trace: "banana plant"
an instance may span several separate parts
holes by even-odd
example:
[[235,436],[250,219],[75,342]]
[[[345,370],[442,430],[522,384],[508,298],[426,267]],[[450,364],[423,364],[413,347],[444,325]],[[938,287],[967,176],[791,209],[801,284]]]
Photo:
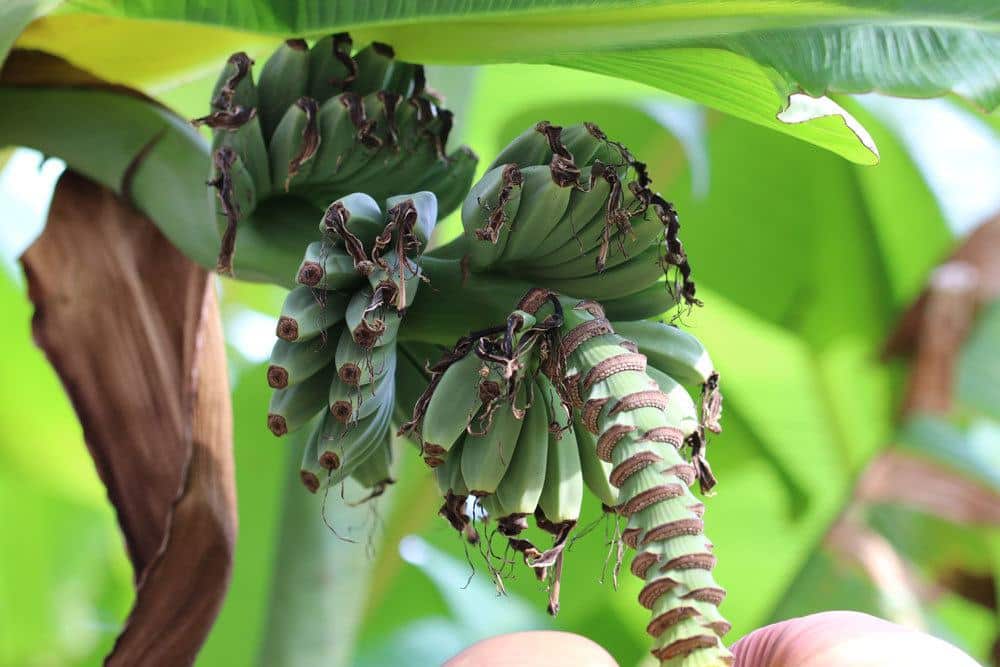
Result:
[[[479,171],[472,150],[446,148],[454,119],[416,62],[542,62],[638,80],[683,95],[866,163],[878,156],[870,136],[853,116],[821,93],[874,88],[897,94],[962,93],[989,110],[997,105],[999,83],[984,64],[997,56],[998,43],[987,27],[996,11],[984,6],[938,28],[942,8],[906,7],[886,17],[861,3],[845,3],[834,18],[810,5],[776,6],[750,20],[720,3],[705,3],[681,19],[670,2],[629,13],[608,3],[606,20],[570,2],[547,11],[511,10],[524,39],[502,40],[511,18],[487,10],[384,13],[344,4],[317,6],[307,21],[247,3],[245,15],[164,2],[141,8],[103,1],[82,14],[68,8],[27,24],[40,11],[29,3],[15,4],[9,25],[25,28],[0,77],[2,143],[37,147],[132,202],[193,262],[239,279],[270,282],[290,289],[278,319],[267,382],[275,390],[265,422],[276,437],[305,429],[299,477],[313,494],[351,479],[377,498],[392,481],[392,432],[410,436],[440,485],[442,515],[470,543],[481,539],[476,522],[490,521],[549,589],[548,611],[557,613],[566,545],[579,521],[585,488],[625,525],[619,540],[638,551],[629,568],[643,582],[638,602],[652,612],[653,654],[666,665],[726,665],[732,660],[720,637],[730,628],[717,609],[725,594],[710,574],[716,559],[705,535],[704,504],[689,491],[695,480],[707,496],[716,482],[705,451],[709,435],[721,431],[720,379],[704,346],[688,332],[652,320],[702,306],[675,207],[653,188],[654,177],[641,157],[592,122],[562,126],[538,118]],[[108,54],[78,57],[60,37],[100,15],[103,29],[157,29],[153,19],[193,20],[206,38],[232,28],[256,31],[262,44],[286,37],[256,72],[246,50],[230,55],[202,114],[192,122],[212,129],[211,143],[154,100],[95,77],[148,86],[109,65]],[[437,222],[459,207],[463,233],[448,243],[433,244]],[[807,56],[842,43],[835,69],[809,70]],[[524,536],[529,515],[553,543],[547,548]],[[464,28],[471,28],[458,40],[433,38]],[[203,65],[195,60],[176,64],[178,73]],[[585,53],[568,45],[594,36]],[[773,44],[802,44],[798,52],[767,47]],[[942,51],[927,46],[936,39],[954,46]],[[72,108],[74,123],[60,120]]]

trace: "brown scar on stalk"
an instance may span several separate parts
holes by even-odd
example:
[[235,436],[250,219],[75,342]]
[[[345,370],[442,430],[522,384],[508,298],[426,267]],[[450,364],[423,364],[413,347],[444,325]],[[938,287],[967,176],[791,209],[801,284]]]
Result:
[[314,157],[319,147],[321,139],[319,133],[317,120],[319,105],[315,99],[303,96],[294,103],[306,114],[306,124],[301,132],[302,141],[301,150],[288,161],[288,173],[283,188],[288,191],[292,178],[297,175],[303,164]]
[[215,188],[222,212],[227,220],[227,225],[221,240],[216,269],[220,274],[233,275],[232,261],[235,248],[237,225],[240,215],[240,209],[235,197],[231,170],[237,158],[236,152],[231,148],[225,146],[218,149],[213,155],[213,164],[216,169],[216,177],[206,183],[210,186]]

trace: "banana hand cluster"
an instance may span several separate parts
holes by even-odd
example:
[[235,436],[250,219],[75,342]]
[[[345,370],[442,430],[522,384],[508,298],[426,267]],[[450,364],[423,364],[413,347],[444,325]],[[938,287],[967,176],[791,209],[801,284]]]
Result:
[[[630,570],[646,581],[638,600],[654,614],[647,631],[655,638],[653,653],[665,664],[725,665],[731,658],[720,639],[730,628],[717,609],[725,594],[710,574],[715,562],[702,519],[704,506],[688,489],[696,480],[707,493],[715,482],[705,456],[705,430],[717,431],[721,404],[717,377],[707,352],[694,337],[671,326],[654,322],[611,323],[599,303],[562,297],[542,288],[528,292],[506,323],[463,338],[429,370],[431,379],[405,429],[422,441],[425,461],[433,467],[444,501],[440,513],[469,539],[477,539],[467,500],[472,495],[538,575],[550,578],[549,612],[559,611],[559,579],[568,537],[577,524],[585,489],[597,496],[607,512],[627,518],[623,541],[637,551]],[[542,550],[521,536],[531,515],[539,528],[554,535],[552,547]],[[701,387],[701,410],[684,386]]]
[[469,250],[470,267],[475,271],[504,271],[564,293],[601,300],[610,314],[645,317],[664,312],[681,299],[688,305],[697,303],[689,262],[678,237],[679,221],[674,207],[653,190],[645,165],[637,161],[623,144],[610,140],[595,124],[587,123],[564,128],[542,121],[522,134],[503,150],[462,203],[462,219]]
[[410,406],[428,381],[419,363],[398,343],[397,334],[402,317],[414,299],[421,282],[420,257],[437,220],[437,202],[432,192],[387,198],[384,210],[367,194],[354,193],[331,203],[319,224],[319,240],[308,246],[295,279],[300,284],[287,295],[276,329],[277,338],[267,373],[268,384],[274,389],[268,417],[268,426],[277,437],[308,425],[311,430],[303,456],[300,479],[313,492],[351,476],[378,496],[391,481],[392,444],[390,425],[398,411],[397,392]]
[[192,122],[213,129],[213,172],[211,177],[222,234],[218,270],[245,278],[283,282],[288,253],[295,253],[306,227],[302,223],[333,200],[351,192],[364,192],[378,201],[400,192],[433,191],[443,214],[457,207],[468,191],[477,159],[467,147],[448,153],[446,149],[453,116],[426,87],[423,66],[397,61],[391,47],[376,42],[352,54],[353,42],[346,33],[318,40],[311,48],[301,39],[287,40],[264,64],[255,83],[252,70],[253,62],[244,52],[231,55],[216,85],[209,114]]

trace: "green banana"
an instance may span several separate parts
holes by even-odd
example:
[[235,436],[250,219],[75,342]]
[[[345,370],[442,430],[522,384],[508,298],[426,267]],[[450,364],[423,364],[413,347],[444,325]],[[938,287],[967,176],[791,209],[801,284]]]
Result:
[[350,56],[353,45],[351,38],[345,32],[322,38],[314,44],[309,53],[309,74],[307,94],[322,104],[343,92],[346,84],[353,80],[356,74],[356,64]]
[[389,366],[379,379],[371,383],[359,386],[348,384],[337,378],[330,385],[328,402],[330,411],[337,420],[345,424],[363,419],[376,410],[385,400],[394,395],[394,390],[390,386],[396,384],[396,375],[395,370],[399,367],[398,354],[388,356],[386,362]]
[[357,237],[363,247],[370,250],[375,240],[382,232],[385,226],[384,214],[374,199],[365,193],[357,192],[340,198],[332,203],[327,209],[323,219],[320,223],[320,233],[329,234],[341,243],[345,241],[336,229],[342,224],[347,231]]
[[639,321],[616,322],[615,328],[618,333],[636,343],[639,352],[647,356],[650,366],[668,375],[683,385],[704,385],[715,372],[714,365],[707,351],[698,339],[689,333],[675,326],[646,320]]
[[411,201],[416,211],[416,222],[413,227],[413,233],[424,248],[429,242],[438,218],[438,205],[436,197],[433,192],[421,191],[406,195],[400,195],[388,198],[385,203],[386,210],[391,211],[398,205]]
[[569,414],[562,406],[560,398],[551,384],[547,380],[540,383],[543,387],[542,395],[556,427],[548,431],[546,469],[543,487],[538,502],[538,507],[550,523],[557,524],[575,522],[579,519],[583,495],[583,476],[580,459]]
[[698,430],[699,423],[697,407],[686,389],[671,376],[650,365],[645,372],[656,382],[660,390],[667,398],[667,406],[664,411],[669,422],[680,431],[685,440]]
[[299,268],[296,280],[298,284],[309,287],[327,290],[349,289],[361,284],[364,274],[356,267],[355,260],[343,250],[335,246],[330,241],[318,241],[309,244]]
[[311,493],[316,493],[321,485],[321,478],[325,478],[327,473],[319,464],[319,443],[323,430],[323,426],[326,415],[321,413],[313,419],[309,425],[309,433],[304,447],[299,476],[302,483]]
[[546,286],[564,293],[584,295],[599,300],[619,298],[640,290],[659,279],[664,273],[664,267],[661,263],[663,252],[659,245],[653,245],[639,255],[631,258],[628,262],[602,273],[592,273],[583,277],[546,279]]
[[[292,343],[280,338],[275,341],[270,357],[270,363],[266,373],[269,386],[280,389],[300,383],[325,367],[333,360],[333,349],[324,336],[324,338]],[[337,329],[330,332],[335,336],[340,333]]]
[[420,436],[425,447],[432,446],[444,451],[449,450],[468,428],[472,420],[482,405],[479,387],[488,372],[486,365],[476,355],[471,351],[449,365],[435,386],[423,416],[420,428]]
[[679,303],[681,294],[679,289],[668,283],[667,275],[663,275],[655,282],[631,294],[613,299],[602,300],[602,304],[609,318],[615,321],[632,321],[661,316]]
[[298,99],[306,94],[309,76],[309,52],[307,43],[301,39],[288,39],[268,58],[261,70],[257,87],[259,100],[258,113],[265,142],[269,143],[276,128],[289,107]]
[[288,192],[293,179],[306,180],[314,164],[313,160],[321,143],[317,116],[319,109],[318,103],[313,99],[308,97],[299,97],[287,110],[277,126],[271,139],[268,151],[270,166],[270,181],[273,189]]
[[[542,239],[532,257],[548,261],[547,256],[566,246],[568,248],[577,247],[577,253],[582,252],[583,233],[595,218],[603,219],[611,186],[605,179],[599,179],[585,189],[573,189],[565,212],[560,220],[551,226],[549,233]],[[581,171],[580,183],[589,183],[591,167],[584,167]]]
[[290,291],[284,301],[276,330],[276,336],[289,342],[304,342],[312,339],[344,319],[344,315],[349,296],[340,292],[332,292],[301,286]]
[[345,322],[348,330],[359,346],[370,349],[388,345],[396,340],[396,336],[401,320],[399,312],[394,308],[394,304],[382,304],[372,308],[373,292],[371,288],[363,288],[355,293],[349,302],[345,312]]
[[327,413],[319,443],[319,464],[329,472],[323,483],[331,486],[339,483],[348,477],[372,455],[387,436],[394,397],[390,395],[390,400],[382,403],[375,412],[360,421],[349,424],[342,424]]
[[510,228],[518,212],[522,191],[523,177],[519,168],[514,164],[503,164],[488,171],[472,188],[463,201],[461,216],[465,232],[470,240],[469,251],[470,263],[473,270],[482,270],[495,263],[500,256],[510,233]]
[[443,495],[450,493],[456,496],[466,497],[470,494],[468,486],[465,482],[462,473],[461,461],[465,443],[464,435],[455,444],[446,456],[444,464],[439,466],[434,469],[437,478]]
[[373,42],[362,49],[353,57],[357,67],[357,77],[351,82],[349,88],[361,95],[367,95],[374,92],[383,90],[390,79],[395,57],[393,49],[387,45],[379,42]]
[[232,265],[236,247],[236,237],[239,224],[257,207],[257,189],[252,176],[235,150],[230,147],[221,147],[213,153],[214,177],[206,183],[216,191],[214,199],[218,225],[222,236],[217,266],[217,270],[223,273],[232,273]]
[[[510,464],[524,420],[518,418],[512,405],[505,399],[499,399],[492,420],[485,433],[472,432],[466,434],[461,463],[462,475],[471,493],[480,496],[494,493]],[[519,406],[525,404],[525,390],[523,384],[515,399]],[[476,420],[481,426],[486,427],[481,420]]]
[[423,179],[418,182],[414,189],[418,191],[432,191],[437,198],[440,220],[459,207],[470,189],[478,161],[477,155],[465,145],[450,153],[447,161],[438,160],[433,167],[425,171]]
[[374,451],[357,466],[349,476],[356,481],[363,487],[372,491],[368,499],[376,497],[383,493],[387,485],[395,483],[391,471],[393,460],[392,437],[387,433]]
[[495,492],[497,499],[508,513],[523,516],[532,514],[539,501],[544,483],[549,436],[549,424],[547,406],[541,394],[542,389],[536,385],[532,405],[525,417],[510,464]]
[[497,156],[490,165],[486,168],[487,172],[507,164],[513,164],[519,167],[547,164],[552,156],[551,148],[545,131],[550,125],[543,120],[514,138]]
[[[584,257],[588,258],[586,263],[592,274],[595,268],[595,255],[599,250],[610,219],[614,219],[615,215],[609,208],[609,202],[611,186],[604,178],[594,181],[591,190],[598,193],[607,192],[599,209],[589,218],[579,217],[572,220],[564,217],[554,231],[558,239],[562,239],[562,244],[537,258],[536,266],[547,268],[552,267]],[[626,215],[635,205],[635,199],[632,193],[622,195],[621,202],[615,210],[620,211],[619,215]],[[589,200],[585,203],[581,198],[581,212],[586,213],[594,204],[594,200]]]
[[611,154],[606,136],[594,123],[581,123],[575,125],[563,127],[559,138],[565,149],[571,154],[576,165],[581,166],[591,164],[596,158],[606,163],[615,162],[618,157]]
[[[341,101],[341,96],[328,99],[320,105],[318,116],[319,133],[322,139],[313,161],[313,165],[308,181],[301,183],[302,194],[318,207],[325,208],[342,190],[339,185],[341,181],[339,172],[344,163],[351,159],[356,149],[356,130],[347,109]],[[299,191],[293,187],[292,191]]]
[[[424,369],[424,361],[418,358],[417,354],[412,351],[412,343],[403,344],[399,343],[397,347],[397,362],[395,379],[396,383],[396,409],[394,413],[393,421],[397,429],[411,419],[413,409],[429,383],[429,376]],[[435,357],[440,356],[440,350],[436,350],[432,353]]]
[[585,428],[578,417],[574,422],[574,433],[577,445],[583,479],[586,486],[600,501],[603,505],[609,508],[614,508],[619,503],[619,490],[610,481],[610,475],[614,467],[609,463],[599,458],[596,450],[597,438]]
[[267,424],[273,434],[279,437],[299,429],[320,412],[326,412],[327,396],[330,384],[336,376],[336,366],[330,363],[326,368],[298,384],[274,391],[270,400]]
[[512,219],[507,240],[502,251],[503,262],[512,262],[532,256],[537,250],[539,245],[562,218],[569,204],[573,187],[554,180],[552,169],[547,165],[521,167],[523,181],[520,201],[516,216]]
[[373,349],[364,348],[359,345],[349,331],[345,330],[340,336],[336,349],[335,356],[337,371],[338,375],[343,382],[349,385],[362,387],[378,380],[393,368],[395,362],[396,348],[395,344],[380,346]]

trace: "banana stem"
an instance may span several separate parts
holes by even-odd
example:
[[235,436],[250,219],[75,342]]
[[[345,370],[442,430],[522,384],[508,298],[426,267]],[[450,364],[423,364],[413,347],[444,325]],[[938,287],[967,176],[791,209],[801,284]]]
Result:
[[[366,552],[363,534],[357,543],[348,542],[332,533],[321,518],[323,495],[308,494],[299,480],[300,448],[289,447],[281,523],[275,557],[267,618],[258,659],[258,665],[323,665],[329,667],[342,667],[350,664],[354,645],[366,607],[365,601],[374,562]],[[361,523],[359,510],[348,507],[337,497],[331,497],[326,504],[326,520],[339,530]],[[357,485],[350,484],[345,493],[350,497],[359,497],[363,494]],[[390,502],[385,494],[379,503]],[[339,495],[339,487],[329,493]]]
[[505,321],[512,307],[534,284],[499,274],[470,273],[464,276],[460,260],[425,256],[421,260],[423,274],[429,278],[430,284],[422,286],[413,306],[408,310],[399,332],[400,340],[416,340],[450,346],[460,337],[472,331]]

